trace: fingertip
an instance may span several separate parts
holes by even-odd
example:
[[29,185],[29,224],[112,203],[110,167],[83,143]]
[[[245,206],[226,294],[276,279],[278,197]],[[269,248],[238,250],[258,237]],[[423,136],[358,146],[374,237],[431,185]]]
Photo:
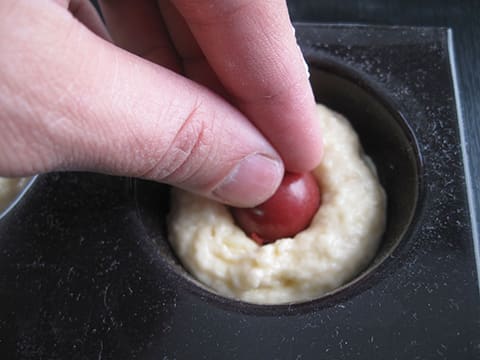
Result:
[[254,154],[244,158],[237,164],[233,168],[229,173],[215,188],[212,192],[213,198],[227,204],[238,207],[252,207],[264,202],[272,196],[282,181],[284,170],[283,164],[279,158],[274,158],[260,154]]
[[293,172],[306,172],[311,171],[319,165],[323,157],[324,148],[322,132],[318,119],[313,119],[310,125],[310,130],[303,130],[301,141],[296,145],[290,146],[296,148],[295,150],[283,149],[280,152],[284,161],[286,170]]
[[304,172],[313,170],[321,161],[323,154],[323,143],[321,119],[318,112],[311,88],[307,85],[301,84],[301,86],[296,87],[283,99],[280,102],[264,107],[251,108],[251,118],[262,119],[263,123],[260,124],[263,132],[280,155],[285,164],[286,170],[294,172]]

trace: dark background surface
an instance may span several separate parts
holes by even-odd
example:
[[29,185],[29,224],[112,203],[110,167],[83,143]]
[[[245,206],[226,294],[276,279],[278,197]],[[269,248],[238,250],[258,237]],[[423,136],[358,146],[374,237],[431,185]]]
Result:
[[[310,22],[375,24],[382,25],[444,26],[449,27],[453,30],[453,37],[456,60],[460,100],[463,118],[465,154],[468,158],[465,165],[470,175],[466,177],[470,184],[469,188],[472,215],[474,224],[474,233],[478,234],[477,230],[480,223],[480,165],[480,124],[478,119],[480,112],[480,1],[476,0],[424,0],[420,1],[412,0],[344,0],[340,1],[324,0],[289,0],[288,4],[292,20]],[[476,234],[475,240],[478,245],[479,240]]]

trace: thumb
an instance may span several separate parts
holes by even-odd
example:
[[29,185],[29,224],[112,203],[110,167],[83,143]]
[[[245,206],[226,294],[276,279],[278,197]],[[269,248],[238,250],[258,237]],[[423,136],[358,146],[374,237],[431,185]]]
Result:
[[9,55],[0,57],[0,65],[5,65],[0,75],[9,86],[2,88],[0,122],[6,130],[0,133],[0,151],[7,155],[0,161],[0,172],[9,175],[24,175],[36,172],[58,170],[85,170],[145,178],[171,184],[235,206],[252,206],[262,202],[273,194],[283,175],[283,164],[274,149],[242,114],[218,96],[177,74],[120,49],[93,34],[65,11],[56,7],[38,14],[43,9],[35,9],[35,17],[16,18],[16,25],[25,29],[21,32],[7,32],[10,38],[0,43],[0,53]]

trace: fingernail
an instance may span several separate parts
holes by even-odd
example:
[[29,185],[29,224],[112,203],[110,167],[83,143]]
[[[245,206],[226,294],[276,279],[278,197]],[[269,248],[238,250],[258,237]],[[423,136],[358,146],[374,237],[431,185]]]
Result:
[[240,207],[250,207],[255,206],[267,200],[275,191],[279,185],[282,179],[284,170],[283,165],[280,161],[271,158],[260,154],[255,154],[247,157],[240,161],[224,179],[213,191],[213,195],[223,202],[232,205]]
[[310,75],[309,66],[302,54],[302,58],[306,74],[307,78],[310,79]]
[[294,25],[293,27],[293,23],[291,26],[292,30],[294,36],[296,41],[297,41],[297,47],[301,57],[303,61],[304,66],[307,78],[309,79],[310,77],[309,66],[305,59],[303,55],[303,53],[299,45],[295,35],[296,31]]

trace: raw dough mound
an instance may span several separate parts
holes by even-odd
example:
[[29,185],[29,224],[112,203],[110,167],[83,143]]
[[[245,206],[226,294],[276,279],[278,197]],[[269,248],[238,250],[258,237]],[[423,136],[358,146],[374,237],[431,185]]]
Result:
[[273,304],[299,302],[313,299],[340,286],[354,277],[372,260],[384,230],[386,215],[386,199],[384,191],[377,178],[375,169],[369,158],[364,154],[356,134],[346,119],[323,106],[318,105],[318,120],[322,124],[324,136],[324,160],[313,172],[322,191],[322,204],[309,227],[292,238],[285,238],[264,246],[259,246],[246,235],[235,223],[227,207],[210,200],[176,189],[172,193],[172,208],[169,218],[169,239],[182,263],[195,277],[218,294],[252,303]]

